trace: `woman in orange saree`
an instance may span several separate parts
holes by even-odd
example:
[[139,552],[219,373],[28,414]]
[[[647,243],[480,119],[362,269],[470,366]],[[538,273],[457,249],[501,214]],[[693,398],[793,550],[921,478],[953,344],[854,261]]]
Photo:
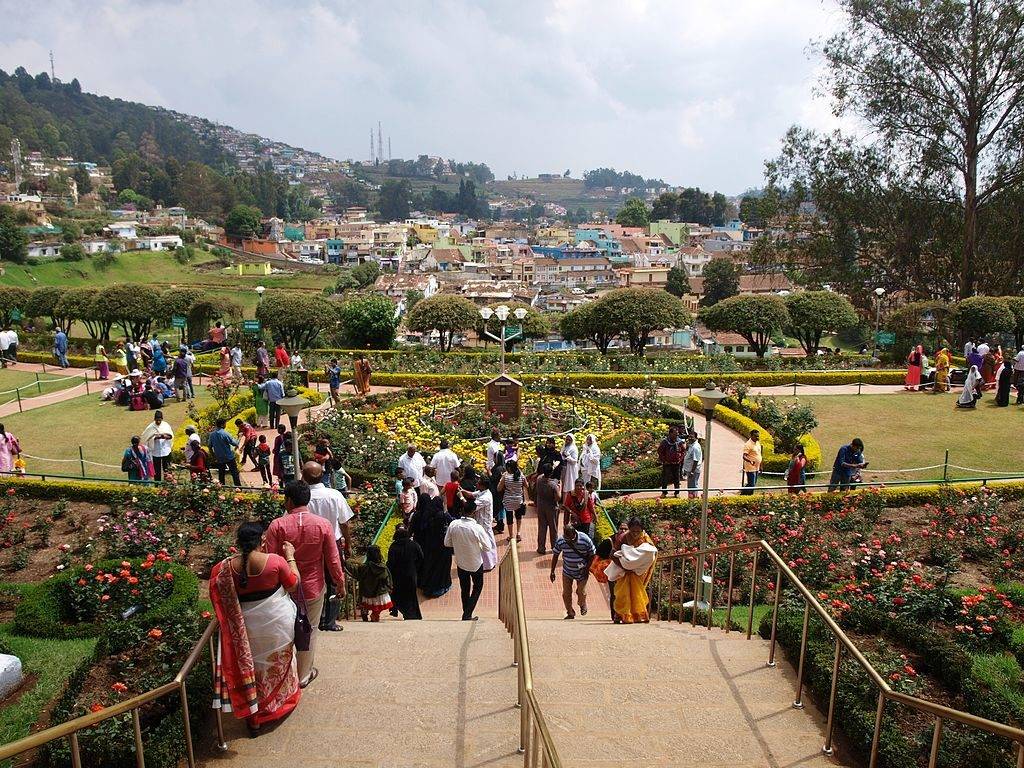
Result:
[[614,571],[608,574],[610,580],[615,574],[614,599],[615,623],[649,623],[649,602],[648,587],[653,575],[657,550],[639,519],[635,517],[629,520],[628,529],[623,538],[620,548],[612,554],[613,563],[623,572]]

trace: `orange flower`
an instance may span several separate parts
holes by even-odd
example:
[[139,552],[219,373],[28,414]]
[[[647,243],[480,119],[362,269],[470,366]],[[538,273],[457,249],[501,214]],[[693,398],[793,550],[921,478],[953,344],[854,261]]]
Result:
[[128,689],[127,685],[121,682],[115,682],[111,687],[114,692],[121,694],[126,693]]
[[158,628],[152,628],[148,633],[149,638],[158,639],[163,636],[163,632]]
[[104,706],[97,702],[93,702],[89,708],[91,712],[95,713],[103,710]]

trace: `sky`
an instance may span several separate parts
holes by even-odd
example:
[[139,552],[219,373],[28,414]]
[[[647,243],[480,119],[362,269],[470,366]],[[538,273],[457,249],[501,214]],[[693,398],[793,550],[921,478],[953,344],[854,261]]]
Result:
[[425,154],[487,163],[497,176],[571,172],[577,177],[590,168],[609,167],[733,194],[763,183],[763,162],[777,153],[783,133],[794,123],[826,131],[836,125],[828,100],[818,92],[821,62],[812,44],[836,30],[843,20],[829,0],[733,0],[728,5],[712,0],[316,0],[45,0],[0,0],[0,69],[48,70],[51,48],[60,80],[78,78],[84,90],[190,113],[342,159],[363,159],[369,156],[369,132],[380,121],[396,158]]

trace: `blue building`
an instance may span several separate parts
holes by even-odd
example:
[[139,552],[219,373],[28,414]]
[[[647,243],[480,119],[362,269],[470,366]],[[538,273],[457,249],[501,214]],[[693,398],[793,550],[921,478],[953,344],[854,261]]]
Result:
[[328,263],[340,264],[343,263],[344,245],[342,239],[326,239],[326,256]]
[[600,257],[605,255],[603,251],[597,248],[579,248],[570,246],[566,244],[555,246],[548,246],[530,245],[531,249],[536,256],[541,256],[551,258],[556,260],[576,258],[589,258]]
[[621,255],[621,245],[619,241],[608,236],[606,232],[600,229],[579,228],[575,230],[574,240],[577,245],[583,242],[590,242],[595,245],[602,255],[610,259]]

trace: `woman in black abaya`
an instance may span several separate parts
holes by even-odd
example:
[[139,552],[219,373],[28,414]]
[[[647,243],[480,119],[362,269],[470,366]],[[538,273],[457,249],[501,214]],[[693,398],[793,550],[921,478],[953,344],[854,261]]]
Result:
[[1009,399],[1010,391],[1013,375],[1012,365],[1004,363],[997,378],[998,383],[995,401],[997,406],[1004,407],[1009,406]]
[[392,577],[393,586],[391,593],[394,609],[402,614],[404,620],[413,620],[422,619],[417,591],[418,583],[418,573],[423,563],[423,553],[419,545],[411,539],[408,529],[403,525],[399,525],[395,531],[394,539],[389,549],[387,565]]
[[424,494],[419,497],[417,509],[410,522],[413,539],[421,548],[423,555],[422,565],[419,571],[419,588],[427,598],[439,597],[445,594],[452,587],[451,574],[452,550],[444,546],[444,539],[447,528],[453,518],[443,509],[443,497],[430,498]]

